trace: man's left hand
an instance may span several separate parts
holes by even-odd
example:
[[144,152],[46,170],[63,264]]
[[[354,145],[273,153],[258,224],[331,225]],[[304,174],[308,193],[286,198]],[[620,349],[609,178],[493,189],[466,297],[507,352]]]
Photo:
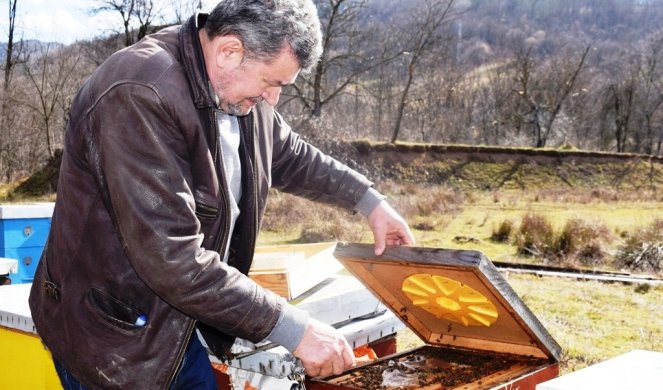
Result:
[[367,217],[368,223],[373,233],[375,245],[375,254],[379,256],[383,253],[387,245],[414,245],[415,240],[406,222],[384,199],[378,205]]

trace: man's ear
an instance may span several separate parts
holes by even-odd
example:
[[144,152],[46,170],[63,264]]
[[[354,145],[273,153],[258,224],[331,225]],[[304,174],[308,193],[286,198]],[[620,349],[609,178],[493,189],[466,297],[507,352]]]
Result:
[[217,65],[218,66],[224,69],[234,69],[240,65],[243,59],[245,50],[241,41],[237,37],[230,35],[232,36],[222,36],[215,38],[217,41],[216,50],[215,50]]

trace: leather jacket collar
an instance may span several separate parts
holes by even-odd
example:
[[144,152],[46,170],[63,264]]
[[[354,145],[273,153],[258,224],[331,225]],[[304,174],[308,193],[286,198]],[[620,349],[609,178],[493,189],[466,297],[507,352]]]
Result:
[[180,52],[187,76],[189,78],[195,105],[198,109],[217,107],[215,96],[211,90],[207,73],[203,54],[198,32],[204,25],[208,15],[203,13],[197,13],[190,18],[181,28],[179,32]]

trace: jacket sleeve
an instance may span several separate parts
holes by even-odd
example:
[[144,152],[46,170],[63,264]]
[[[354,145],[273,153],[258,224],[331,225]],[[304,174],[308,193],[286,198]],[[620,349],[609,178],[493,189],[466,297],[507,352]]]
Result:
[[133,84],[123,84],[113,88],[99,102],[89,117],[91,129],[95,129],[90,140],[90,160],[97,184],[107,196],[105,203],[130,263],[143,282],[156,294],[171,305],[187,315],[229,334],[257,342],[267,336],[278,320],[284,300],[276,295],[259,287],[250,279],[221,261],[218,253],[202,247],[203,237],[199,220],[195,214],[194,186],[190,163],[194,134],[181,130],[182,125],[150,87]]
[[336,205],[349,209],[354,208],[373,184],[366,177],[333,158],[325,154],[315,147],[303,140],[283,119],[278,112],[274,112],[274,120],[273,131],[274,143],[272,161],[272,182],[273,186],[285,192],[304,197],[308,199]]

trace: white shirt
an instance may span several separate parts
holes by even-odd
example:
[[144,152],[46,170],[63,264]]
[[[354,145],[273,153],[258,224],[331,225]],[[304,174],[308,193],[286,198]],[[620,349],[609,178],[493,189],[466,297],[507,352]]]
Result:
[[[236,222],[240,213],[239,204],[242,194],[241,181],[241,164],[239,155],[240,133],[239,125],[236,117],[217,110],[217,123],[220,135],[219,140],[222,160],[226,182],[226,186],[228,190],[230,207],[231,207],[230,232],[232,233]],[[223,257],[225,263],[228,261],[228,248],[227,247]]]

